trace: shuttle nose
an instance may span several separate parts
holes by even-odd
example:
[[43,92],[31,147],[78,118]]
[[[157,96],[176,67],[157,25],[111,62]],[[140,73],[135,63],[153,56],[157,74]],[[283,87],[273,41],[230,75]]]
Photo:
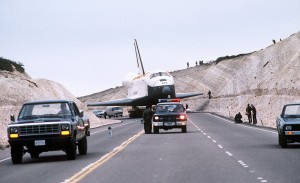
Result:
[[162,89],[162,94],[166,95],[170,95],[171,94],[171,90],[169,86],[164,86]]

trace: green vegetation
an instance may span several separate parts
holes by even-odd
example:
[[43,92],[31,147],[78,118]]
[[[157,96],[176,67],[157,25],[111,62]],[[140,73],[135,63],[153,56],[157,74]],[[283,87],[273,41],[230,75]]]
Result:
[[13,72],[13,67],[14,65],[15,69],[21,73],[24,73],[25,71],[24,67],[23,67],[24,65],[22,63],[13,61],[0,57],[0,70],[5,70],[11,72]]

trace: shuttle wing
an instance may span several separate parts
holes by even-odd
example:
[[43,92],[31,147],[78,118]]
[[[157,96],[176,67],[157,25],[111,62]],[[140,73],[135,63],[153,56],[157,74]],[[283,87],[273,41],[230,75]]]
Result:
[[201,95],[203,95],[203,93],[193,92],[195,93],[176,93],[176,98],[182,98],[180,99],[185,98]]
[[124,99],[113,100],[100,102],[89,104],[86,105],[88,106],[128,106],[132,105],[132,104],[134,100],[129,98],[122,98]]

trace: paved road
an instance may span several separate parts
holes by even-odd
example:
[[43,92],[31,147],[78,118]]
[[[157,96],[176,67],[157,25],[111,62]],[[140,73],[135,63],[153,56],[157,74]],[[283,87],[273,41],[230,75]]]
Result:
[[162,131],[158,134],[144,134],[139,120],[125,120],[121,124],[113,125],[113,137],[109,139],[106,126],[92,131],[92,136],[88,139],[89,147],[87,156],[78,156],[75,161],[67,161],[63,152],[52,152],[41,154],[41,158],[32,161],[29,155],[25,155],[23,165],[13,165],[10,160],[8,150],[0,151],[0,172],[1,182],[92,182],[133,182],[202,182],[226,182],[230,183],[251,182],[300,182],[299,170],[300,166],[300,145],[294,145],[282,150],[277,144],[277,132],[271,129],[259,128],[247,125],[233,123],[220,117],[201,113],[188,114],[189,120],[188,133],[184,134],[177,130]]

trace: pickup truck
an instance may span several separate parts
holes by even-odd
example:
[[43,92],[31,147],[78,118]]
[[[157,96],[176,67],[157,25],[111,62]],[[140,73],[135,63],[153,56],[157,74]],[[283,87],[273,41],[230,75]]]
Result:
[[276,126],[278,131],[278,141],[279,145],[283,148],[287,148],[288,143],[291,143],[300,142],[300,103],[290,103],[292,104],[287,104],[283,106],[282,112],[279,117],[278,115],[276,122]]
[[41,152],[62,150],[66,153],[67,159],[72,160],[76,159],[77,145],[80,156],[87,154],[87,138],[90,134],[89,129],[90,127],[89,120],[84,118],[83,112],[79,110],[74,101],[66,100],[48,100],[44,101],[33,101],[24,103],[16,120],[12,114],[11,117],[11,122],[7,127],[8,140],[11,150],[11,157],[13,165],[22,163],[22,157],[27,151],[31,156],[31,158],[38,158]]

